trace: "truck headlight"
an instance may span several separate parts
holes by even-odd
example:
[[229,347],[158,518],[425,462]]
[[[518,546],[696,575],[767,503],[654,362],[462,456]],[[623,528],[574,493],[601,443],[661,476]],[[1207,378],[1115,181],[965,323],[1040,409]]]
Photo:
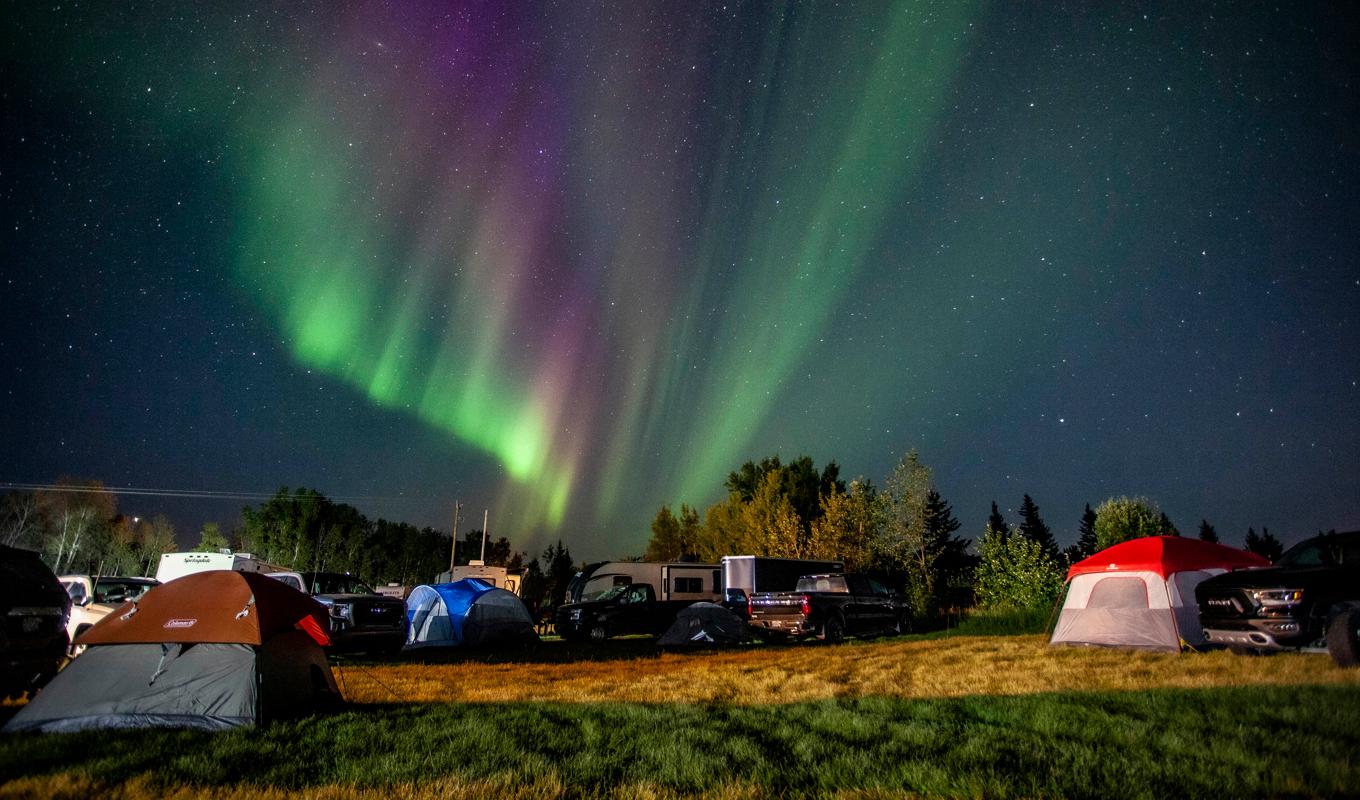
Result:
[[1266,608],[1292,606],[1301,602],[1303,598],[1303,590],[1299,589],[1268,589],[1251,591],[1251,596],[1261,606]]
[[351,619],[352,614],[352,610],[350,606],[341,604],[336,604],[329,607],[330,615],[336,618],[346,620]]

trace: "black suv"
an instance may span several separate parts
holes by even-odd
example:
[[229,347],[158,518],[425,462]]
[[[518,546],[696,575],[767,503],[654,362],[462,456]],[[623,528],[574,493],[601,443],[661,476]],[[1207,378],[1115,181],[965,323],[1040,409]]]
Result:
[[350,575],[328,572],[277,572],[268,575],[308,594],[328,609],[330,621],[330,635],[334,649],[391,653],[399,652],[407,640],[407,623],[405,605],[402,600],[378,594],[365,583]]
[[1357,629],[1360,625],[1360,531],[1319,535],[1290,548],[1269,568],[1234,571],[1203,581],[1195,591],[1206,640],[1241,652],[1266,651],[1325,646],[1339,665],[1355,666],[1360,655],[1357,649]]
[[69,642],[66,627],[70,606],[70,598],[52,572],[34,552],[0,545],[0,698],[17,697],[41,687],[57,672],[65,656]]

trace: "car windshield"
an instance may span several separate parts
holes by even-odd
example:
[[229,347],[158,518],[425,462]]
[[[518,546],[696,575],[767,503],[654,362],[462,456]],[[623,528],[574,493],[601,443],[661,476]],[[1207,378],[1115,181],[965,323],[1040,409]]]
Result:
[[157,583],[153,580],[147,579],[108,578],[101,578],[96,579],[94,592],[95,596],[94,600],[98,603],[116,603],[138,599]]
[[595,601],[605,601],[617,599],[628,589],[627,585],[613,587],[595,597]]
[[315,574],[308,577],[310,581],[311,595],[329,594],[376,594],[373,589],[361,581],[350,576],[337,574]]
[[1285,552],[1275,563],[1280,566],[1325,566],[1352,565],[1360,562],[1360,537],[1331,535],[1326,535],[1303,542]]

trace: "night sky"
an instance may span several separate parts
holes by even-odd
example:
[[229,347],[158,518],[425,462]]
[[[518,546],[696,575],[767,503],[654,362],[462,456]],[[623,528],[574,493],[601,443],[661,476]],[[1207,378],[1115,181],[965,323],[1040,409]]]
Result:
[[[1063,545],[1073,541],[1083,505],[1126,494],[1153,498],[1189,536],[1206,517],[1229,544],[1264,526],[1287,544],[1325,528],[1360,529],[1360,180],[1356,13],[1349,4],[1061,3],[286,3],[17,3],[4,6],[0,395],[0,483],[48,483],[65,474],[121,487],[256,494],[305,485],[378,516],[449,529],[455,497],[465,502],[464,531],[490,509],[492,532],[531,552],[560,536],[579,559],[641,553],[658,505],[717,501],[725,474],[748,459],[805,454],[880,483],[907,450],[916,447],[971,538],[980,535],[991,501],[1012,510],[1030,493]],[[188,547],[205,519],[236,525],[243,499],[127,495],[118,502],[127,514],[171,513]]]

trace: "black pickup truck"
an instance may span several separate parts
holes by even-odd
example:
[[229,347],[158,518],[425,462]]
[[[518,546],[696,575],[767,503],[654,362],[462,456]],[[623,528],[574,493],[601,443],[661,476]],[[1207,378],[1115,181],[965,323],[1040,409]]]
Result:
[[1287,551],[1269,568],[1234,571],[1211,578],[1197,585],[1196,596],[1206,640],[1243,652],[1325,647],[1340,666],[1355,666],[1360,655],[1357,651],[1357,630],[1360,626],[1360,531],[1323,535],[1304,541]]
[[909,616],[907,606],[901,597],[867,576],[851,574],[826,574],[801,577],[794,592],[756,593],[749,600],[749,625],[767,638],[804,637],[815,635],[828,642],[840,642],[846,635],[898,633],[907,630]]
[[616,636],[631,634],[661,635],[673,624],[679,611],[694,602],[693,600],[657,601],[652,585],[644,583],[635,583],[614,587],[592,600],[565,604],[559,607],[556,614],[555,629],[558,635],[567,640],[586,639],[598,642]]

